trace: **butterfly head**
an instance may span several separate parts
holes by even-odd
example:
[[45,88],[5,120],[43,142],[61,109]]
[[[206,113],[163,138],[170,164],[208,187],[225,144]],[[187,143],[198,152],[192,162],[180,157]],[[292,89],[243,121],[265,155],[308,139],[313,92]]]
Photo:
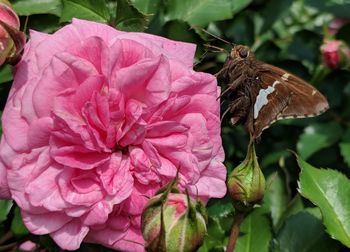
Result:
[[229,60],[238,61],[249,59],[249,58],[254,57],[254,56],[249,47],[242,45],[234,45],[231,50],[229,57]]

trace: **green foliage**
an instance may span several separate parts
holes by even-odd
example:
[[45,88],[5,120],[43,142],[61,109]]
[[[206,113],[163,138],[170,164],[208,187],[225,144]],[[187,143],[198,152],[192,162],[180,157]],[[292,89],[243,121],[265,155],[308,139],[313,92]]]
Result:
[[13,1],[9,1],[12,3],[13,7],[16,12],[19,15],[27,16],[35,14],[53,14],[59,16],[61,15],[62,4],[61,0],[15,0]]
[[29,234],[29,232],[28,230],[23,223],[21,215],[20,210],[17,206],[14,211],[14,216],[11,223],[11,229],[12,233],[16,236],[24,236]]
[[299,164],[302,170],[300,176],[300,187],[299,189],[302,195],[307,198],[320,208],[323,218],[323,222],[326,227],[328,233],[334,238],[340,241],[350,248],[350,180],[344,175],[337,171],[329,169],[318,169],[312,166],[301,159],[298,160]]
[[[268,129],[264,131],[256,149],[260,164],[267,179],[267,187],[264,201],[243,221],[236,251],[345,251],[350,245],[350,143],[350,69],[327,70],[323,62],[320,48],[327,33],[326,28],[334,17],[350,17],[350,0],[329,0],[325,1],[313,0],[157,0],[12,0],[12,4],[19,15],[23,25],[29,15],[27,28],[51,33],[75,17],[106,23],[123,31],[143,31],[177,40],[191,42],[197,45],[196,63],[195,70],[216,73],[221,69],[226,58],[226,53],[212,53],[204,44],[210,44],[230,50],[230,46],[203,33],[199,26],[218,36],[235,43],[242,43],[251,47],[258,59],[283,68],[314,84],[327,98],[330,104],[330,110],[321,116],[307,119],[293,119],[276,122]],[[199,252],[214,251],[225,251],[234,215],[234,210],[228,197],[222,199],[210,200],[208,204],[209,221],[208,234]],[[222,120],[222,135],[226,158],[225,163],[229,172],[245,158],[248,141],[247,134],[241,125],[232,127],[227,116]],[[12,207],[11,201],[0,201],[0,237],[11,230],[19,241],[31,238],[22,222],[18,207]],[[12,74],[9,66],[2,66],[0,70],[0,107],[2,112],[12,83]],[[47,251],[60,251],[49,236],[39,236],[36,240]],[[350,44],[350,24],[346,24],[334,36]],[[84,243],[79,251],[109,251],[103,247]],[[296,151],[300,157],[298,166],[294,156],[288,150]],[[316,167],[331,167],[332,169],[317,169],[302,160],[307,161]],[[222,105],[222,112],[227,108],[227,102]],[[218,82],[224,89],[226,83]]]
[[241,234],[237,241],[235,252],[251,252],[258,251],[265,252],[269,251],[269,244],[272,237],[271,229],[268,216],[266,216],[262,208],[261,208],[254,211],[246,217],[241,225]]
[[8,215],[13,205],[13,202],[9,200],[0,200],[0,223],[1,223],[5,220],[7,219],[7,215]]
[[66,22],[70,21],[74,17],[82,19],[86,19],[95,21],[106,22],[109,20],[109,12],[105,0],[63,0],[63,8],[61,17],[59,22]]
[[285,247],[291,252],[299,252],[303,251],[312,252],[327,252],[338,251],[339,247],[335,241],[333,240],[324,232],[321,220],[307,212],[302,211],[287,219],[284,226],[278,234],[275,246],[277,251],[284,251]]

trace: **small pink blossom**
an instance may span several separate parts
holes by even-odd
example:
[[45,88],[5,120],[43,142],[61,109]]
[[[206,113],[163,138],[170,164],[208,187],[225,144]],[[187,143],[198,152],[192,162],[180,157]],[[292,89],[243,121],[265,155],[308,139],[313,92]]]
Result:
[[19,250],[22,251],[30,252],[31,251],[35,251],[35,250],[37,246],[35,243],[29,240],[24,242],[19,246]]
[[120,32],[106,25],[75,19],[72,24],[64,27],[52,35],[31,31],[31,38],[25,48],[22,60],[16,65],[14,81],[2,118],[3,132],[0,147],[0,196],[14,199],[21,209],[23,221],[32,233],[40,235],[49,234],[62,249],[73,250],[79,248],[82,241],[97,243],[123,251],[144,251],[144,243],[140,228],[140,216],[147,201],[179,171],[180,187],[205,201],[212,197],[222,197],[226,194],[224,158],[220,134],[219,103],[217,99],[219,92],[215,77],[209,74],[192,71],[192,67],[195,45],[170,40],[149,34]]

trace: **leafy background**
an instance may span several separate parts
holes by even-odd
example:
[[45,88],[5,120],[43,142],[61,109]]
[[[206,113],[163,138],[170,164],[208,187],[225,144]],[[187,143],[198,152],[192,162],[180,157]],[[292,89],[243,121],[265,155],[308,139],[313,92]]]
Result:
[[[350,73],[348,69],[327,70],[323,64],[320,49],[325,36],[325,29],[334,17],[350,18],[350,0],[328,0],[322,1],[312,0],[116,0],[15,0],[11,1],[23,24],[27,22],[27,28],[50,33],[69,22],[74,17],[107,23],[119,29],[127,31],[143,31],[173,39],[197,43],[196,70],[214,73],[220,70],[225,60],[225,54],[210,52],[204,44],[211,44],[229,50],[229,46],[209,36],[199,29],[199,26],[229,41],[248,45],[253,49],[259,59],[283,68],[309,81],[326,95],[330,104],[330,111],[316,118],[279,121],[264,132],[257,149],[260,164],[267,179],[267,190],[264,201],[246,218],[241,227],[241,233],[235,251],[316,251],[347,251],[350,246],[350,94]],[[0,251],[11,250],[15,251],[20,243],[29,239],[37,243],[46,251],[60,251],[48,236],[34,236],[29,233],[21,221],[19,210],[12,201],[0,201]],[[234,210],[229,199],[211,200],[208,205],[209,216],[208,235],[199,251],[224,251],[230,231]],[[242,126],[231,127],[225,117],[222,126],[222,134],[226,157],[225,163],[230,171],[243,160],[246,152],[248,137]],[[0,108],[3,109],[11,84],[12,76],[9,66],[2,66],[0,70]],[[350,24],[342,27],[335,36],[350,44]],[[108,249],[95,245],[83,244],[80,251],[108,251]],[[297,157],[287,150],[292,150],[297,153]]]

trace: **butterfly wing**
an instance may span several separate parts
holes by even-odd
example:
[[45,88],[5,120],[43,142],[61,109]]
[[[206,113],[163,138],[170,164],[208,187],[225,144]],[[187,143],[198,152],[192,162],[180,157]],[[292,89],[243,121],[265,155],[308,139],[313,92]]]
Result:
[[259,137],[263,130],[269,127],[274,121],[287,118],[299,118],[316,116],[326,111],[329,107],[327,100],[318,90],[306,82],[292,74],[272,65],[263,63],[261,66],[262,70],[259,79],[260,77],[261,88],[256,98],[254,106],[254,138]]

